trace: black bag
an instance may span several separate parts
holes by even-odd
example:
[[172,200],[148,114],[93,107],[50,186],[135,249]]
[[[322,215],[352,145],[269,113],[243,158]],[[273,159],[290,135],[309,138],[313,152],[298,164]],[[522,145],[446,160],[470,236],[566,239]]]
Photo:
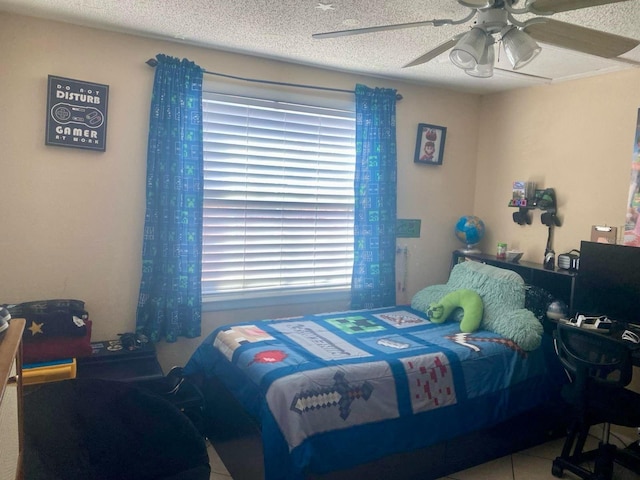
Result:
[[18,304],[4,305],[13,318],[26,318],[26,323],[22,338],[27,342],[36,341],[57,337],[84,337],[87,333],[87,327],[88,313],[85,309],[85,304],[82,300],[68,299],[54,299],[50,300],[31,301]]
[[190,379],[183,374],[183,368],[175,366],[171,369],[167,375],[160,379],[149,380],[136,382],[136,385],[145,390],[160,396],[173,404],[183,412],[192,422],[200,432],[204,436],[203,414],[205,403],[204,395],[198,386]]

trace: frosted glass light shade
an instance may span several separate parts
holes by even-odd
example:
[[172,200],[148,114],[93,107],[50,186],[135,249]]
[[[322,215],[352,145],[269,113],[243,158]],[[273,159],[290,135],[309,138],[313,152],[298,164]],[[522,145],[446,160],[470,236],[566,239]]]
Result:
[[493,76],[493,72],[495,59],[495,50],[494,45],[492,41],[488,41],[486,47],[485,51],[479,63],[473,68],[464,70],[468,75],[480,78],[488,78]]
[[487,34],[480,28],[474,27],[469,32],[462,36],[450,53],[450,60],[458,67],[466,70],[474,68],[480,61],[485,51],[485,47],[487,42]]
[[458,3],[464,6],[471,8],[487,8],[493,6],[494,2],[494,0],[458,0]]
[[516,70],[523,67],[536,57],[541,52],[541,47],[526,33],[516,27],[512,27],[502,38],[504,50],[515,71]]

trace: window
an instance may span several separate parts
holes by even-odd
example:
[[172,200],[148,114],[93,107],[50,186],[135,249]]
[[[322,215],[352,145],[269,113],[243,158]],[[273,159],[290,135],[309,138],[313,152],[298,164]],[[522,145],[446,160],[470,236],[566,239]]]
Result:
[[353,188],[355,164],[355,116],[353,112],[237,96],[203,93],[204,196],[202,288],[204,299],[256,297],[260,296],[350,289],[353,258]]

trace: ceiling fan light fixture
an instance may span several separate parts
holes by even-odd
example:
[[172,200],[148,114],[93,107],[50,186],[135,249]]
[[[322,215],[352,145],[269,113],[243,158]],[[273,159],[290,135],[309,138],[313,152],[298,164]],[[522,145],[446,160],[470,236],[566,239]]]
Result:
[[479,78],[489,78],[493,76],[494,65],[495,61],[495,50],[493,41],[490,38],[486,46],[485,51],[479,63],[473,68],[464,70],[468,75]]
[[518,70],[533,60],[541,52],[541,47],[537,44],[533,38],[519,28],[514,26],[502,36],[503,46],[507,57],[512,65],[514,70]]
[[474,68],[481,60],[486,48],[488,34],[479,28],[475,27],[463,35],[451,51],[449,56],[452,63],[458,67],[465,70]]

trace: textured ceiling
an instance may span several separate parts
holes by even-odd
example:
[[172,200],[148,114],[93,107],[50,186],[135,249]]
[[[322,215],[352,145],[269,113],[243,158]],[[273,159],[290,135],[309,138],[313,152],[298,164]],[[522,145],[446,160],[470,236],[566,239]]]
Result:
[[[245,53],[297,63],[394,79],[476,93],[487,93],[634,68],[629,64],[561,49],[542,44],[542,53],[521,71],[527,75],[496,70],[494,77],[487,79],[472,78],[450,63],[446,52],[426,64],[408,68],[401,67],[457,34],[468,30],[471,24],[421,27],[320,40],[310,38],[313,33],[443,18],[461,19],[470,11],[453,0],[271,0],[0,0],[0,10],[121,32],[171,40],[228,51]],[[629,0],[624,2],[553,15],[554,19],[640,40],[640,0]],[[640,46],[623,56],[640,63]],[[500,55],[498,66],[504,66],[504,55]]]

